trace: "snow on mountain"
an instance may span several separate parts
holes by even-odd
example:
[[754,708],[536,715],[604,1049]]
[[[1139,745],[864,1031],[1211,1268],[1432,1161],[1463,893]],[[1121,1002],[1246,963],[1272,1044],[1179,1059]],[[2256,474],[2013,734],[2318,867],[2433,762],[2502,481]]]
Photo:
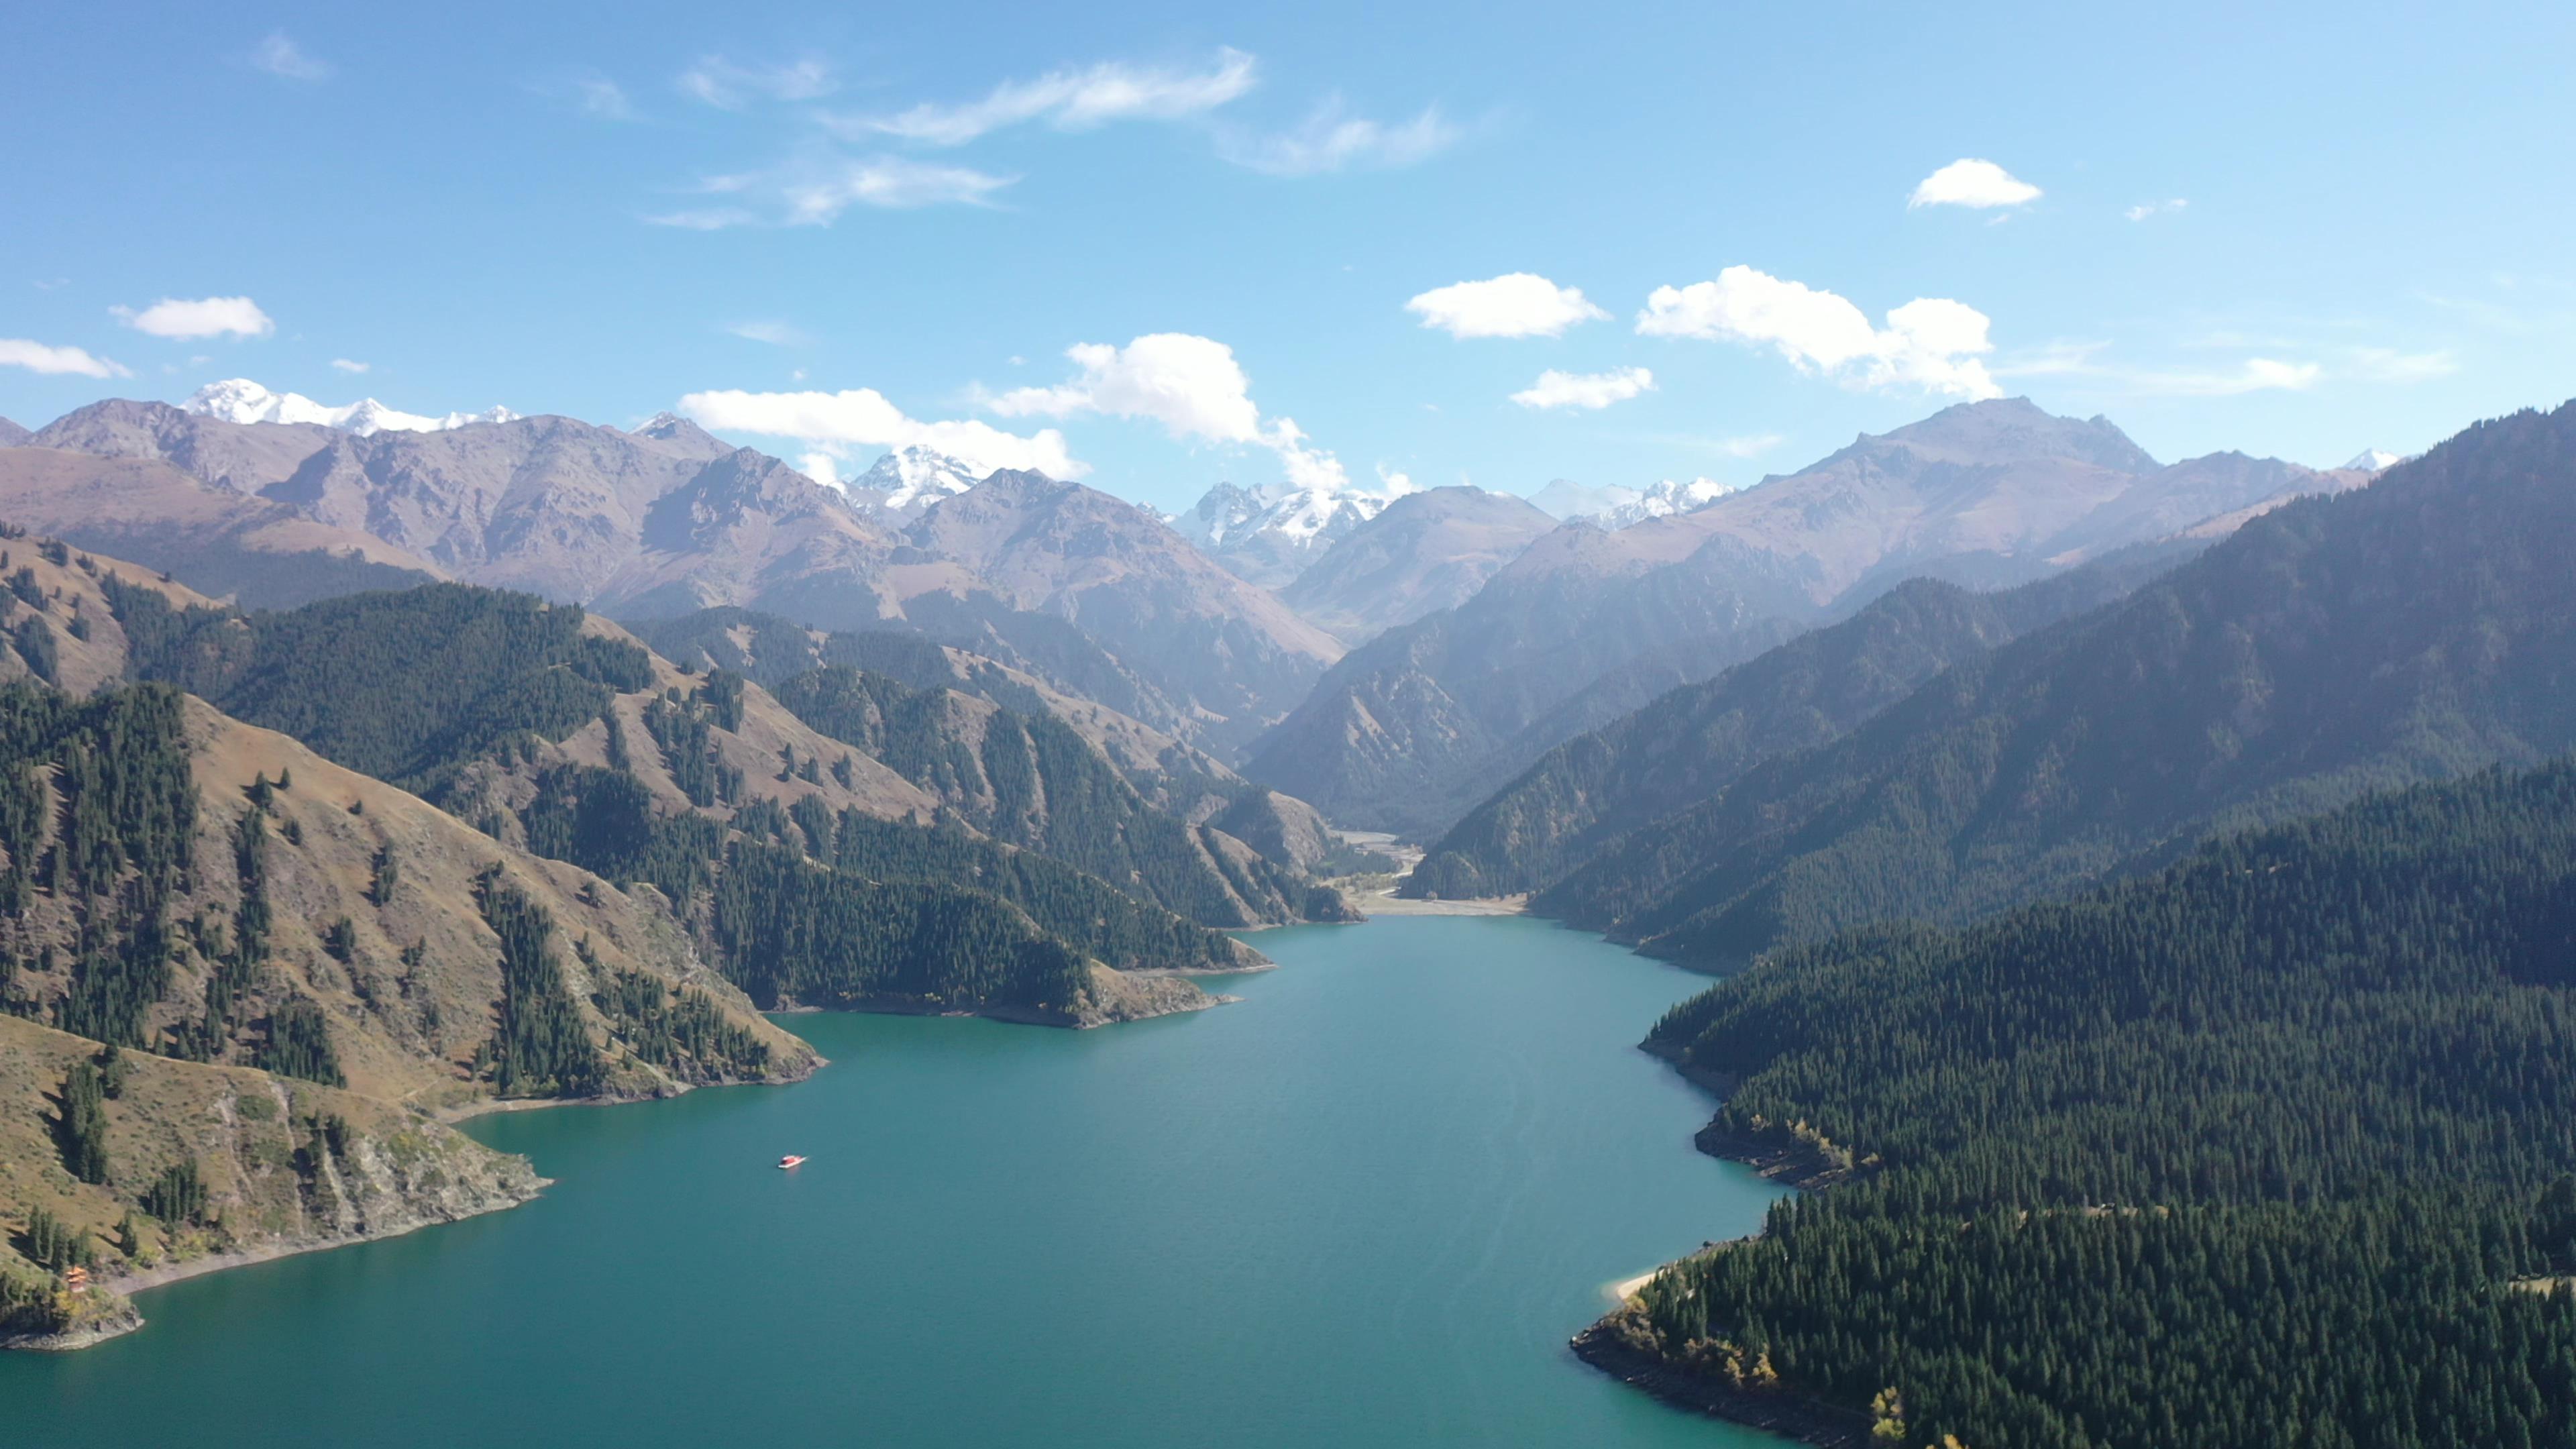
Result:
[[2385,470],[2403,460],[2401,456],[2377,448],[2366,448],[2341,467],[2345,470],[2356,470],[2375,473]]
[[1695,511],[1740,487],[1703,477],[1685,482],[1667,479],[1644,489],[1615,485],[1588,485],[1561,478],[1553,480],[1527,498],[1529,502],[1562,522],[1585,521],[1612,532],[1649,519]]
[[1190,510],[1171,521],[1174,529],[1234,574],[1266,587],[1282,587],[1322,550],[1374,517],[1396,498],[1419,490],[1404,474],[1382,474],[1382,486],[1374,491],[1353,485],[1301,487],[1285,480],[1249,489],[1230,483],[1218,483]]
[[1615,531],[1649,519],[1691,512],[1737,490],[1738,486],[1700,476],[1689,481],[1662,480],[1639,493],[1634,499],[1589,516],[1603,529]]
[[1643,496],[1640,490],[1619,485],[1588,485],[1558,477],[1527,497],[1530,503],[1561,521],[1582,517],[1595,517],[1636,501]]
[[871,490],[883,494],[883,507],[890,513],[910,513],[973,488],[982,478],[965,462],[921,445],[909,445],[883,455],[864,473],[846,484],[854,490]]
[[314,423],[365,437],[383,431],[443,431],[472,424],[514,421],[519,415],[499,405],[480,413],[452,413],[437,418],[398,411],[370,397],[342,407],[326,406],[298,393],[277,393],[251,380],[238,378],[207,384],[179,405],[183,411],[233,423]]

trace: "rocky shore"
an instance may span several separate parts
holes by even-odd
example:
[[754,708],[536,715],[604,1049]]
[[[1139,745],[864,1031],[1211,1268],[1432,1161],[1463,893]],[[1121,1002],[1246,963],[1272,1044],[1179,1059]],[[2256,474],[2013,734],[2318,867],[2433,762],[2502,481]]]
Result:
[[1674,1405],[1781,1436],[1794,1442],[1837,1449],[1860,1449],[1871,1441],[1870,1418],[1791,1394],[1738,1389],[1717,1380],[1679,1370],[1654,1353],[1630,1341],[1622,1326],[1626,1309],[1602,1319],[1573,1338],[1569,1345],[1575,1356],[1596,1369]]

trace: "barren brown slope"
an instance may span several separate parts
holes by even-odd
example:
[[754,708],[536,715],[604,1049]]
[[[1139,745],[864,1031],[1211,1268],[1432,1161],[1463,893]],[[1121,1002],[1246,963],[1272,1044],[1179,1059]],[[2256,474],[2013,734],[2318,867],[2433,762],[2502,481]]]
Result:
[[159,572],[179,574],[207,595],[237,595],[253,606],[288,606],[332,593],[375,587],[393,587],[443,576],[436,564],[370,535],[309,520],[286,505],[230,492],[201,482],[164,461],[136,458],[103,458],[55,448],[0,448],[0,519]]
[[922,552],[960,563],[988,581],[1019,608],[1046,612],[1071,621],[1158,687],[1196,710],[1207,737],[1221,755],[1291,708],[1343,651],[1340,643],[1266,592],[1214,564],[1148,511],[1082,485],[1056,482],[1036,473],[1000,471],[969,491],[936,504],[905,535]]

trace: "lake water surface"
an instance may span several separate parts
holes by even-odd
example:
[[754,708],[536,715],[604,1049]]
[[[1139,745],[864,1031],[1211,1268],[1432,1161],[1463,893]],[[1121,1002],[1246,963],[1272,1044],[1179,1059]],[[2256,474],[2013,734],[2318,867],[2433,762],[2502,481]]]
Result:
[[[147,1329],[75,1356],[0,1355],[0,1443],[15,1445],[713,1445],[765,1440],[897,1446],[1754,1446],[1778,1441],[1666,1408],[1574,1362],[1563,1341],[1604,1309],[1600,1285],[1758,1224],[1773,1188],[1690,1148],[1708,1100],[1632,1045],[1701,979],[1533,919],[1419,917],[1264,933],[1256,941],[1283,969],[1221,984],[1246,1000],[1210,1012],[1080,1034],[968,1020],[826,1015],[791,1019],[834,1063],[800,1086],[700,1091],[670,1102],[493,1116],[469,1129],[558,1181],[534,1204],[457,1225],[193,1279],[141,1295]],[[791,1150],[813,1159],[794,1174],[770,1166]]]

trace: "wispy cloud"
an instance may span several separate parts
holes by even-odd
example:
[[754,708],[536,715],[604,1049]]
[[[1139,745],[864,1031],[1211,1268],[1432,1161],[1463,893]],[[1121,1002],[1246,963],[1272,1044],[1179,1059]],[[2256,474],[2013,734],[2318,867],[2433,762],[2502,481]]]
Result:
[[2187,209],[2190,203],[2187,198],[2176,197],[2157,201],[2152,201],[2131,206],[2124,211],[2124,216],[2131,222],[2139,222],[2159,214],[2177,212]]
[[756,99],[795,102],[816,99],[830,93],[835,85],[829,66],[820,59],[810,57],[779,65],[746,67],[719,55],[710,55],[701,59],[678,76],[677,85],[684,94],[721,109],[739,109]]
[[251,55],[251,63],[255,68],[282,78],[305,82],[318,82],[329,78],[336,70],[331,64],[305,51],[281,29],[272,32],[255,47]]
[[2231,396],[2266,391],[2305,391],[2328,375],[2321,363],[2249,356],[2232,368],[2151,369],[2122,366],[2100,360],[2109,345],[2101,342],[2054,342],[1996,363],[1994,375],[2005,378],[2048,377],[2095,379],[2127,395],[2209,397]]
[[2351,349],[2345,370],[2365,381],[2402,384],[2420,382],[2456,373],[2461,365],[2448,348],[2412,354],[2377,346]]
[[1061,130],[1081,130],[1120,120],[1179,120],[1204,114],[1245,94],[1257,84],[1255,57],[1231,48],[1220,48],[1213,64],[1202,70],[1175,70],[1108,61],[1085,68],[1053,71],[1030,80],[1003,82],[979,100],[955,105],[920,104],[893,115],[826,117],[826,124],[844,136],[889,135],[940,146],[962,145],[998,129],[1041,120]]
[[1337,96],[1320,103],[1300,125],[1285,131],[1264,134],[1238,130],[1219,132],[1218,154],[1231,163],[1274,176],[1301,177],[1353,169],[1393,169],[1417,164],[1447,149],[1460,138],[1461,131],[1432,106],[1407,121],[1391,124],[1352,114]]
[[644,217],[651,224],[692,230],[713,231],[758,225],[828,226],[853,207],[904,210],[943,205],[994,206],[994,195],[1017,180],[961,166],[927,163],[896,156],[853,158],[811,151],[789,163],[765,171],[703,178],[695,188],[700,194],[738,198],[723,205],[683,209]]
[[613,80],[600,76],[577,77],[572,83],[577,105],[582,114],[597,119],[619,122],[633,122],[642,118],[620,85]]
[[791,324],[782,321],[769,320],[765,321],[750,321],[729,325],[724,330],[734,336],[774,346],[788,347],[808,345],[813,339],[808,334]]
[[129,369],[111,360],[100,358],[76,346],[51,346],[25,339],[0,338],[0,365],[23,368],[40,374],[84,376],[94,378],[131,377]]
[[350,374],[365,374],[371,370],[371,363],[344,358],[333,358],[329,364],[334,369]]
[[762,224],[762,217],[738,206],[690,209],[647,215],[642,219],[652,225],[686,230],[715,231]]

